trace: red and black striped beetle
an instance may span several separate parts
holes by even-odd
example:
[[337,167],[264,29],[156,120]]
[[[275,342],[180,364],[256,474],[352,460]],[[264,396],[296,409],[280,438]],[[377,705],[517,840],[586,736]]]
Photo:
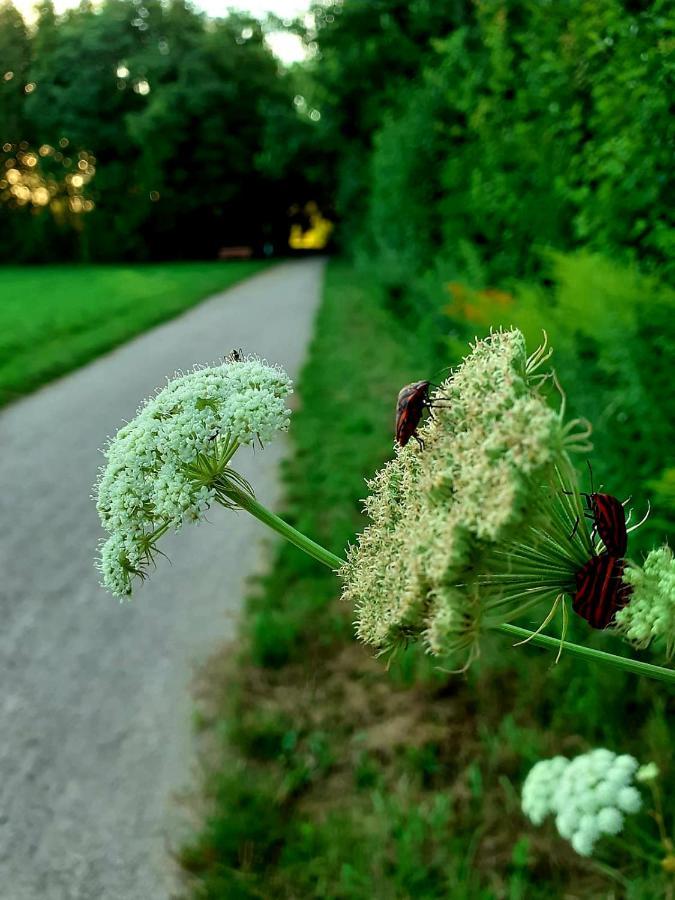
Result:
[[604,553],[593,557],[577,572],[575,577],[577,589],[572,602],[573,610],[582,617],[594,628],[603,629],[612,623],[617,612],[629,602],[632,590],[631,586],[622,581],[625,564],[624,560]]
[[395,428],[395,437],[398,444],[404,447],[412,436],[416,439],[422,449],[424,445],[422,439],[418,436],[417,431],[425,408],[430,409],[429,392],[431,383],[427,381],[419,381],[405,386],[400,390],[397,400]]
[[614,496],[607,494],[593,492],[582,494],[589,505],[589,511],[594,523],[594,527],[602,541],[607,552],[611,557],[620,558],[626,555],[628,535],[624,508],[621,502]]

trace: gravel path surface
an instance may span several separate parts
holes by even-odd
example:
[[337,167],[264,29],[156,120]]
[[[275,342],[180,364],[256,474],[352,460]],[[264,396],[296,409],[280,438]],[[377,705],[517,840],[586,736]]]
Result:
[[[5,900],[166,900],[174,894],[175,876],[168,853],[181,815],[171,795],[187,785],[194,767],[189,686],[194,666],[234,632],[247,577],[261,565],[263,540],[269,533],[247,514],[214,510],[208,523],[165,538],[161,547],[169,556],[129,603],[120,605],[100,588],[92,562],[100,529],[90,491],[102,458],[96,451],[168,374],[197,362],[210,363],[238,346],[281,364],[296,378],[307,346],[319,298],[323,267],[320,259],[283,264],[233,288],[0,413],[0,673],[0,899]],[[236,467],[251,480],[261,501],[273,506],[278,497],[278,463],[285,445],[279,441],[262,451],[239,450]]]

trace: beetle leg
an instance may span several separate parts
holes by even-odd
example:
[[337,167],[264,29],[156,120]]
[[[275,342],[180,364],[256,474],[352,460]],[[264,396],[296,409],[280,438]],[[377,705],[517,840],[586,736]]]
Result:
[[568,539],[571,541],[574,537],[578,528],[580,520],[580,518],[577,514],[573,530]]
[[415,432],[414,431],[413,436],[417,442],[421,450],[423,450],[425,445],[423,439]]

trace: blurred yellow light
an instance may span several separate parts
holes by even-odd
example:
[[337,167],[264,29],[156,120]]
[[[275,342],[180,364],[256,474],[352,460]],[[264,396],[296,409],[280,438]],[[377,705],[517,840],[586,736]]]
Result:
[[30,199],[31,193],[29,189],[25,185],[21,184],[14,184],[11,189],[11,193],[16,197],[18,201],[26,202]]
[[8,181],[7,183],[6,179],[0,179],[0,190],[5,189],[8,185]]
[[24,164],[30,167],[36,166],[37,162],[37,157],[33,154],[25,154],[23,158]]
[[52,152],[53,148],[47,144],[43,144],[39,149],[40,156],[44,157],[48,155]]
[[6,71],[3,76],[4,81],[9,81],[13,79],[14,75],[13,71]]
[[82,187],[84,180],[82,176],[77,174],[72,176],[71,181],[72,186],[76,188]]
[[78,197],[71,197],[69,201],[70,208],[72,212],[77,213],[81,212],[83,208],[83,204],[82,200]]
[[69,140],[65,137],[63,137],[59,139],[59,146],[63,148],[67,147],[69,143]]
[[129,76],[130,72],[126,65],[118,65],[116,72],[117,77],[123,79]]
[[26,94],[29,94],[35,91],[36,87],[36,83],[34,82],[29,82],[24,86],[24,90]]
[[81,159],[78,163],[78,168],[83,171],[86,171],[88,165],[86,161],[87,160]]
[[152,202],[156,202],[160,199],[160,195],[158,191],[152,190],[154,191],[150,191],[149,196]]
[[12,185],[17,183],[21,180],[21,175],[19,171],[15,168],[11,168],[6,172],[7,181]]
[[4,143],[2,148],[4,152],[10,152],[12,149],[12,144],[8,142]]
[[42,187],[37,187],[32,193],[32,201],[34,205],[43,206],[47,205],[50,199],[49,192],[46,188]]
[[89,200],[85,200],[83,204],[83,206],[84,210],[88,212],[93,210],[94,209],[94,205],[93,201]]

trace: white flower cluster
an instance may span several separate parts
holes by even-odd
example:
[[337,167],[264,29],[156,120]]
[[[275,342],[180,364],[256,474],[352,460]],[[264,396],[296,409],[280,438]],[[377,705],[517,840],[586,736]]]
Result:
[[269,441],[277,431],[287,429],[290,413],[284,401],[292,389],[290,380],[284,371],[253,357],[225,361],[222,365],[200,368],[177,377],[140,407],[135,418],[118,432],[104,452],[107,461],[96,486],[97,507],[102,524],[110,536],[101,546],[99,564],[105,588],[119,596],[129,596],[133,575],[142,577],[155,552],[157,539],[170,528],[178,529],[184,520],[199,521],[217,495],[215,484],[227,469],[227,464],[239,445]]
[[632,587],[630,603],[616,615],[616,625],[630,641],[640,648],[647,647],[655,639],[665,639],[667,657],[671,658],[675,650],[675,559],[672,551],[667,545],[649,553],[642,568],[629,561],[622,579]]
[[618,755],[606,749],[599,748],[571,759],[560,756],[538,762],[529,772],[522,789],[522,810],[534,824],[539,825],[550,814],[554,814],[559,835],[570,841],[575,851],[582,856],[590,856],[598,839],[604,834],[616,835],[623,829],[624,815],[638,812],[642,804],[641,794],[633,784],[639,765],[637,760],[629,755]]

